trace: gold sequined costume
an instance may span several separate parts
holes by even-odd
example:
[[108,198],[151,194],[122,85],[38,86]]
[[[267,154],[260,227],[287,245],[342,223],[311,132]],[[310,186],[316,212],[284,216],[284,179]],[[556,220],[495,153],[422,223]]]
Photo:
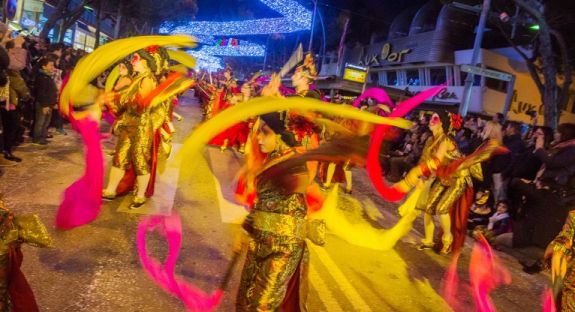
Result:
[[[115,124],[114,131],[118,138],[115,153],[113,159],[113,166],[126,171],[132,165],[137,175],[145,175],[150,173],[150,166],[152,142],[154,133],[152,107],[140,107],[137,102],[142,100],[139,95],[135,94],[138,88],[131,88],[133,91],[128,90],[112,108],[113,114],[119,117]],[[145,75],[137,78],[134,83],[134,86],[138,86],[145,77],[155,80],[152,75]]]
[[[24,243],[37,247],[51,247],[52,243],[51,239],[45,226],[37,215],[31,215],[15,216],[4,206],[4,202],[0,198],[0,311],[5,312],[12,311],[16,305],[20,311],[37,311],[37,307],[33,294],[20,270],[22,259],[21,245]],[[10,296],[17,291],[16,301],[13,301]]]
[[305,166],[300,166],[278,175],[266,171],[258,176],[258,200],[243,225],[252,238],[248,246],[247,256],[242,275],[236,303],[238,311],[276,311],[289,306],[294,310],[306,311],[305,305],[307,293],[307,266],[309,257],[305,239],[306,235],[306,217],[307,211],[305,194],[294,190],[294,185],[299,185],[308,178]]
[[575,311],[575,262],[573,257],[575,253],[575,248],[574,244],[575,236],[575,211],[571,211],[568,216],[567,220],[561,231],[554,240],[550,243],[549,248],[553,249],[553,253],[558,253],[567,259],[567,271],[563,280],[563,286],[564,286],[559,304],[558,311],[566,312],[569,311]]
[[[470,169],[458,170],[455,174],[442,178],[435,176],[430,177],[426,182],[426,186],[430,192],[425,192],[419,201],[417,208],[431,215],[439,215],[449,213],[454,204],[463,194],[468,186],[472,186],[472,182],[471,178]],[[445,141],[450,147],[446,155],[439,166],[446,166],[463,156],[457,149],[454,141],[446,135],[442,135],[440,138],[427,140],[420,162],[429,162],[436,153],[439,146]],[[476,166],[474,170],[478,169]]]

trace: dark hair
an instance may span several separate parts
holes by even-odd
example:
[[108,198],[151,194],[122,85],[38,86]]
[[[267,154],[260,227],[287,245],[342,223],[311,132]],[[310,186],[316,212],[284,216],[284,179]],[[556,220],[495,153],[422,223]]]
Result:
[[520,133],[521,131],[521,124],[517,122],[511,121],[512,122],[508,122],[506,127],[514,129],[516,133]]
[[543,126],[539,126],[535,128],[533,132],[534,133],[539,129],[541,129],[544,135],[544,147],[547,148],[553,139],[553,130],[549,127]]
[[506,200],[499,200],[498,202],[497,200],[496,206],[495,204],[496,209],[499,204],[504,204],[507,208],[508,210],[510,206],[509,207],[509,202]]
[[64,45],[60,43],[54,43],[56,44],[51,44],[48,49],[48,52],[53,52],[58,50],[62,50],[64,49]]
[[43,68],[45,66],[49,63],[51,62],[53,63],[55,62],[54,59],[53,59],[47,55],[39,60],[38,64],[39,68]]
[[[282,141],[288,145],[288,146],[293,147],[297,145],[297,140],[296,142],[295,136],[292,132],[288,131],[285,125],[285,121],[281,119],[281,115],[278,111],[266,114],[259,116],[273,132],[281,136]],[[288,113],[284,112],[283,114],[284,116]]]
[[561,136],[560,138],[561,142],[567,141],[570,140],[575,139],[575,124],[569,123],[563,123],[558,126],[557,130],[560,134]]
[[6,42],[5,47],[7,50],[12,49],[16,46],[15,45],[14,40],[9,40],[11,41]]
[[445,134],[448,135],[449,135],[450,125],[451,124],[450,113],[446,111],[441,111],[437,112],[438,115],[442,124],[442,128]]

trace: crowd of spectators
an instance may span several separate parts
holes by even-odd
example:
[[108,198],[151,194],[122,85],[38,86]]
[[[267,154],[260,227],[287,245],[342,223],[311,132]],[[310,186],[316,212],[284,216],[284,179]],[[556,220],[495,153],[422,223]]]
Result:
[[[57,110],[58,95],[62,84],[62,80],[72,69],[85,52],[67,47],[62,44],[51,44],[31,36],[25,36],[9,29],[6,24],[0,23],[0,114],[1,118],[0,129],[0,148],[5,159],[12,162],[22,162],[21,158],[15,155],[14,150],[29,138],[34,144],[43,145],[49,144],[49,140],[55,134],[66,134],[63,127],[64,120]],[[49,127],[54,127],[55,131],[48,131]]]

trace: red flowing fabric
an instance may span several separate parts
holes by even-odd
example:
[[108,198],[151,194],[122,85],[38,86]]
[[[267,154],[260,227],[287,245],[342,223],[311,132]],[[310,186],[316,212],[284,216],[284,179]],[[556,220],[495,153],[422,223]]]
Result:
[[80,133],[85,147],[85,168],[84,175],[66,189],[64,193],[64,197],[57,212],[55,222],[55,226],[60,229],[71,229],[91,222],[99,215],[101,207],[101,193],[103,182],[104,161],[100,141],[99,125],[97,121],[88,118],[77,120],[70,118],[70,121],[75,129]]
[[35,312],[39,311],[33,292],[20,268],[23,261],[23,255],[20,248],[18,247],[9,249],[8,262],[9,269],[8,272],[8,291],[11,302],[11,312]]
[[[175,267],[181,246],[182,234],[182,230],[180,217],[175,213],[170,216],[149,216],[142,218],[138,226],[137,235],[137,246],[138,252],[143,268],[151,279],[166,292],[178,298],[184,303],[186,310],[191,311],[214,311],[220,303],[223,296],[223,289],[224,285],[210,294],[208,294],[188,282],[184,281],[182,277],[175,275]],[[167,241],[168,247],[168,253],[165,259],[165,264],[161,262],[149,255],[146,246],[146,233],[155,231],[157,232]]]
[[466,188],[465,192],[450,210],[451,226],[451,232],[453,236],[452,249],[454,252],[458,252],[464,245],[465,240],[466,236],[465,236],[467,229],[467,223],[469,210],[473,201],[473,188],[470,186]]
[[457,276],[457,265],[459,257],[459,253],[455,253],[446,276],[444,280],[443,295],[454,311],[470,311],[469,307],[465,305],[462,301],[456,298],[461,295],[457,291],[462,289],[471,291],[477,311],[482,312],[495,312],[496,308],[488,295],[501,284],[511,284],[511,277],[509,273],[500,262],[495,255],[485,237],[480,235],[472,250],[469,266],[470,285],[466,284],[461,284]]
[[[388,201],[397,202],[403,199],[406,193],[392,186],[387,186],[383,178],[384,174],[380,164],[379,155],[382,143],[385,140],[389,138],[385,135],[389,133],[390,126],[377,126],[372,134],[367,158],[366,167],[370,180],[380,195]],[[440,92],[445,87],[442,85],[424,91],[401,103],[392,111],[389,117],[402,117],[429,98]],[[384,104],[392,104],[384,101],[392,101],[386,96],[377,100]]]

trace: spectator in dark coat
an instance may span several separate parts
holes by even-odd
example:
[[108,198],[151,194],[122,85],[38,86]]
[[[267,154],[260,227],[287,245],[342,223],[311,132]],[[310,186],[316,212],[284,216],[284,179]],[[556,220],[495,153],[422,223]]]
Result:
[[524,216],[520,221],[515,223],[513,241],[513,246],[534,245],[545,248],[549,243],[559,232],[569,211],[575,208],[572,203],[567,202],[565,196],[574,191],[573,181],[575,176],[575,124],[561,124],[558,128],[555,138],[556,144],[549,150],[544,150],[544,138],[542,134],[537,135],[535,146],[535,154],[543,164],[537,175],[535,181],[521,181],[513,186],[515,194],[524,201]]
[[54,61],[49,58],[42,58],[39,63],[39,69],[35,81],[35,94],[36,104],[35,102],[36,115],[34,129],[34,143],[42,145],[46,145],[48,142],[46,139],[48,134],[47,132],[50,121],[52,109],[57,103],[58,97],[58,92],[56,84],[52,78],[52,74],[54,69]]

